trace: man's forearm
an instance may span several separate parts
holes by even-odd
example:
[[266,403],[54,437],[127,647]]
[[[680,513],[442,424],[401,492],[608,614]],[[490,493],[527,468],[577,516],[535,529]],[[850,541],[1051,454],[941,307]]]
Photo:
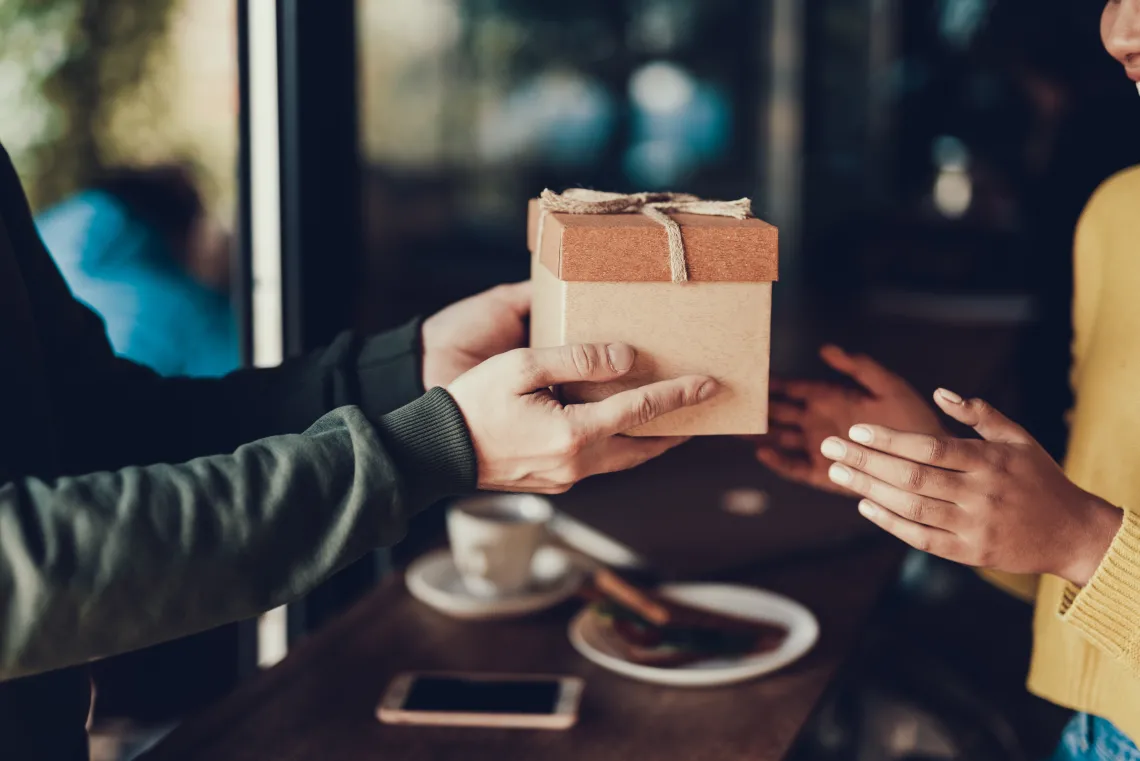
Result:
[[[441,390],[373,424],[358,408],[344,408],[329,414],[303,434],[275,437],[243,446],[231,455],[202,458],[185,464],[137,467],[50,482],[28,479],[0,486],[0,679],[44,671],[140,647],[255,615],[307,591],[329,574],[371,549],[397,542],[414,512],[445,493],[461,493],[474,488],[474,459],[459,412]],[[443,444],[424,434],[436,428]]]
[[243,443],[271,436],[301,432],[328,411],[347,405],[360,406],[373,420],[421,396],[419,321],[363,341],[345,333],[328,347],[270,369],[244,370],[223,378],[163,378],[128,361],[112,357],[92,358],[80,371],[68,372],[65,367],[53,373],[54,393],[65,444],[64,462],[69,473],[165,462],[178,462],[201,456],[231,452]]
[[289,361],[279,368],[243,371],[221,379],[162,378],[150,370],[114,355],[100,318],[73,297],[37,233],[28,204],[7,154],[0,148],[0,218],[28,292],[30,312],[35,316],[35,351],[49,385],[53,419],[60,431],[62,473],[78,473],[163,462],[177,462],[204,455],[230,452],[246,442],[273,435],[303,431],[326,412],[344,405],[358,405],[374,419],[422,395],[422,351],[419,321],[364,341],[345,333],[329,347]]

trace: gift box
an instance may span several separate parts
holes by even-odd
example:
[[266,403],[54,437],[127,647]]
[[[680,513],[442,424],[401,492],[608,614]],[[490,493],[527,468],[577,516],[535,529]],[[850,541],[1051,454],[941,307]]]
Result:
[[630,433],[641,436],[675,436],[767,433],[772,285],[778,277],[778,228],[751,216],[750,201],[716,202],[679,194],[649,193],[626,195],[577,190],[559,194],[547,191],[530,203],[528,233],[534,292],[531,321],[531,346],[536,348],[588,342],[625,342],[638,350],[633,371],[615,383],[566,385],[561,391],[566,402],[593,402],[632,387],[689,374],[707,374],[725,386],[721,393],[705,404],[668,414]]

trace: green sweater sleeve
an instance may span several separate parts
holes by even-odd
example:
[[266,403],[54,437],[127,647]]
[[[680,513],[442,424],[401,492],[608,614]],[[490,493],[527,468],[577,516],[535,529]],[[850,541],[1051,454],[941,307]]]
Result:
[[445,391],[439,390],[374,421],[354,406],[331,411],[303,433],[268,438],[239,447],[233,454],[205,457],[181,464],[138,467],[49,481],[27,478],[0,485],[0,680],[45,671],[141,647],[257,614],[305,593],[330,574],[367,551],[399,541],[414,513],[441,496],[475,488],[474,455],[460,411]]

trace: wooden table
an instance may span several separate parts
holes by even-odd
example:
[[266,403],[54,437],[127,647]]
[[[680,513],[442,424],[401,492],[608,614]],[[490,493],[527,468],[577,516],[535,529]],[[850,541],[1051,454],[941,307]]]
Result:
[[[825,557],[741,575],[739,579],[790,595],[810,607],[820,619],[822,635],[819,645],[800,662],[771,677],[740,686],[708,690],[680,690],[640,684],[606,672],[579,657],[567,641],[566,628],[575,606],[569,605],[535,618],[509,622],[467,623],[450,620],[410,598],[400,578],[395,576],[339,620],[295,649],[282,664],[260,675],[206,714],[184,724],[147,756],[148,761],[318,759],[322,761],[376,760],[409,761],[468,761],[653,759],[657,761],[715,759],[776,760],[784,757],[851,649],[880,592],[895,573],[901,553],[897,544],[886,541],[847,549]],[[390,680],[400,671],[418,669],[580,674],[587,682],[579,724],[568,732],[444,729],[384,726],[374,719],[374,709]]]
[[[538,618],[481,625],[451,621],[410,599],[398,577],[390,580],[331,626],[297,647],[283,663],[251,681],[207,713],[182,725],[148,756],[149,761],[285,761],[289,759],[409,761],[561,761],[742,759],[768,761],[784,758],[859,637],[879,595],[894,577],[903,552],[900,545],[886,539],[842,549],[821,550],[813,557],[795,557],[777,565],[733,571],[729,577],[789,595],[810,607],[821,620],[822,640],[806,658],[777,674],[743,686],[691,692],[639,684],[606,672],[577,656],[566,639],[566,626],[575,609],[569,605]],[[581,675],[588,681],[579,724],[569,732],[534,732],[392,727],[377,723],[374,708],[394,674],[414,669],[565,673]],[[929,327],[893,324],[857,334],[876,338],[867,345],[852,343],[907,374],[922,389],[946,384],[968,393],[990,388],[1007,348],[992,329],[951,332],[936,339]],[[806,490],[786,492],[747,457],[740,458],[740,478],[723,473],[725,453],[716,442],[706,445],[709,460],[691,462],[707,479],[713,471],[722,486],[756,485],[782,501],[798,500],[806,516],[837,510],[827,497]],[[680,491],[666,479],[676,468],[676,460],[666,459],[626,477],[643,480],[634,491],[642,495],[648,482],[674,500],[703,498],[693,490]],[[561,507],[577,512],[576,498],[612,501],[615,509],[630,510],[622,501],[624,481],[596,480],[585,485]],[[651,556],[664,551],[665,543],[647,542]],[[640,506],[660,519],[658,505]],[[695,559],[679,558],[684,569]]]

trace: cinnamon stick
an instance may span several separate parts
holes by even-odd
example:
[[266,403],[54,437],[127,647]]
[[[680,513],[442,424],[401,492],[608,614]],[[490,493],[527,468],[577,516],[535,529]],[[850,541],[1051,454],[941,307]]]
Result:
[[642,590],[630,584],[608,569],[598,569],[594,575],[594,582],[599,591],[637,614],[647,621],[658,626],[664,626],[670,623],[671,617],[669,609]]

